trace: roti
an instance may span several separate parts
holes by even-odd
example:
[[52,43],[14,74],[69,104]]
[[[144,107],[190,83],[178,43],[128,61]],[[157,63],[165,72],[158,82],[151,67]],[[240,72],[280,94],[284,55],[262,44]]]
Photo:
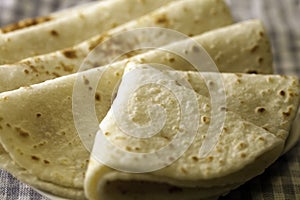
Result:
[[[223,194],[261,173],[280,156],[284,148],[284,144],[299,104],[299,84],[297,78],[277,75],[265,75],[229,74],[165,71],[154,69],[133,67],[124,75],[116,98],[109,112],[100,124],[100,130],[96,137],[94,147],[85,182],[85,188],[86,196],[90,199],[100,199],[104,197],[111,199],[121,199],[122,194],[126,194],[127,199],[132,199],[143,196],[147,199],[154,194],[147,189],[152,186],[151,191],[160,191],[156,194],[155,199],[175,199],[180,196],[184,199],[201,199]],[[216,80],[221,77],[223,81],[226,95],[226,105],[217,109],[225,114],[224,123],[216,142],[209,154],[201,157],[198,152],[206,138],[212,137],[208,132],[208,127],[212,122],[213,118],[211,114],[212,107],[208,89],[217,85]],[[185,119],[181,109],[186,105],[190,105],[187,114],[192,122],[194,116],[199,115],[197,133],[191,144],[180,158],[174,160],[174,153],[185,144],[189,142],[189,126],[180,126],[180,120]],[[149,129],[142,129],[137,133],[143,133],[145,136],[152,131],[151,127],[159,127],[160,121],[148,115],[155,116],[156,110],[148,110],[155,105],[163,109],[167,116],[163,128],[151,137],[139,138],[130,134],[129,130],[135,130],[136,125],[143,126],[151,124]],[[163,163],[173,159],[174,162],[159,169],[142,173],[128,173],[134,171],[139,172],[157,164]],[[172,151],[167,154],[159,154],[159,150],[166,146],[170,145],[173,140],[177,141],[177,145],[173,143]],[[126,97],[130,87],[129,80],[140,86]],[[152,155],[152,152],[157,152],[156,156],[165,155],[165,158],[146,160],[147,156]],[[157,73],[161,73],[170,79],[155,81]],[[178,191],[174,196],[169,192],[172,187],[176,187]],[[140,190],[135,190],[127,185],[139,185]],[[198,190],[204,190],[207,188],[208,193],[194,193]],[[194,99],[198,102],[198,108],[192,107]],[[116,105],[126,102],[124,110]],[[182,79],[190,83],[192,87],[188,87],[183,83]],[[157,189],[161,184],[169,189],[161,190]],[[146,79],[155,84],[143,84]],[[107,139],[108,143],[103,143],[103,137]],[[123,78],[131,72],[130,78]],[[139,154],[143,156],[133,156],[132,153]],[[190,91],[195,92],[195,96],[191,95]],[[207,85],[203,80],[209,80]],[[118,118],[124,112],[124,117]],[[188,101],[182,105],[178,103]],[[216,192],[209,192],[214,188]],[[109,193],[113,189],[114,193]],[[182,127],[177,129],[173,127]]]

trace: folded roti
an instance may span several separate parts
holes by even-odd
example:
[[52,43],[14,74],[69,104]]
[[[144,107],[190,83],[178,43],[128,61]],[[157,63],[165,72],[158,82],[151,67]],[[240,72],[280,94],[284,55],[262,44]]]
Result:
[[[224,74],[208,73],[165,71],[137,68],[131,70],[131,77],[138,77],[137,80],[155,80],[156,73],[163,73],[168,77],[177,77],[170,80],[161,80],[152,84],[143,84],[130,95],[130,99],[125,99],[128,116],[126,120],[126,128],[120,124],[116,115],[122,115],[120,110],[114,110],[115,106],[125,97],[119,94],[125,94],[128,89],[129,82],[134,80],[127,78],[123,78],[119,88],[118,94],[109,112],[100,125],[100,131],[96,138],[85,181],[85,191],[88,198],[93,200],[100,199],[137,199],[141,198],[150,199],[204,199],[224,194],[261,173],[279,157],[283,150],[285,141],[298,108],[299,102],[299,83],[296,77],[273,75]],[[194,115],[199,115],[199,125],[197,133],[191,145],[180,158],[164,168],[144,173],[128,173],[105,166],[98,153],[104,150],[102,141],[97,139],[100,133],[115,147],[108,146],[110,151],[105,151],[109,164],[113,163],[113,166],[127,166],[134,168],[139,159],[142,163],[145,157],[131,158],[131,153],[148,153],[155,152],[170,144],[180,134],[188,138],[188,128],[174,129],[174,127],[179,127],[179,122],[184,114],[179,107],[180,100],[188,99],[187,105],[194,105],[191,103],[195,97],[199,107],[196,114],[193,107],[189,107],[189,114],[191,121]],[[203,157],[199,156],[199,150],[207,135],[208,126],[211,122],[211,100],[207,89],[217,83],[211,80],[216,80],[221,77],[223,81],[226,94],[226,106],[220,108],[220,112],[224,111],[226,115],[223,127],[220,132],[218,140],[211,152]],[[152,123],[156,119],[149,118],[150,106],[158,105],[163,108],[167,116],[163,128],[150,138],[137,138],[130,135],[125,130],[132,130],[137,124],[141,126],[148,124],[155,127],[160,125]],[[182,79],[190,83],[192,87],[188,87],[182,83]],[[179,146],[189,142],[184,139],[179,141]],[[147,160],[144,166],[154,165],[151,161]],[[191,90],[196,93],[196,96],[187,96]],[[172,152],[165,159],[172,159]],[[174,95],[177,90],[182,96]],[[203,81],[208,78],[208,85]]]
[[[240,23],[213,30],[203,34],[193,37],[193,39],[205,48],[216,64],[221,72],[261,73],[265,74],[269,74],[273,72],[272,63],[272,57],[270,44],[266,33],[262,23],[258,20],[251,20]],[[68,58],[64,55],[67,51],[57,52],[28,59],[13,65],[6,65],[0,66],[0,92],[16,89],[20,87],[42,82],[46,80],[74,73],[78,71],[83,61],[88,54],[91,46],[95,47],[95,40],[92,40],[75,47],[73,52],[76,58]],[[150,62],[154,62],[169,65],[176,69],[182,69],[183,65],[187,70],[195,70],[184,59],[167,52],[156,49],[128,59],[137,63]],[[184,43],[173,43],[171,49],[184,49]],[[182,4],[187,1],[179,2]],[[230,40],[230,46],[228,42]]]
[[22,59],[33,56],[47,53],[64,48],[70,47],[91,37],[129,21],[134,19],[175,0],[163,0],[159,1],[145,0],[111,0],[109,1],[100,1],[95,4],[92,4],[81,9],[76,9],[65,14],[42,17],[30,20],[27,20],[2,28],[0,36],[0,64],[10,63],[14,63]]

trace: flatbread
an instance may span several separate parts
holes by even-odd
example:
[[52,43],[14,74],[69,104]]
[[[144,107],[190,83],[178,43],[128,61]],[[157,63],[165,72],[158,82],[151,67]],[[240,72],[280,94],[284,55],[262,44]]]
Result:
[[[113,0],[109,1],[100,1],[96,4],[92,4],[83,9],[79,9],[69,13],[68,15],[49,16],[28,20],[1,29],[3,34],[0,34],[0,64],[10,63],[14,63],[22,59],[33,56],[47,53],[72,46],[89,38],[133,19],[141,16],[174,0],[164,0],[160,1],[144,0],[130,0],[130,4],[127,0]],[[116,13],[112,15],[111,13]]]
[[[9,160],[6,154],[0,156],[7,162],[1,162],[1,167],[14,174],[23,181],[38,188],[51,193],[72,199],[82,199],[83,195],[83,181],[89,158],[89,153],[83,145],[79,137],[73,120],[72,105],[72,95],[74,83],[78,76],[72,75],[50,81],[13,91],[1,93],[0,107],[1,113],[0,137],[5,136],[20,137],[21,140],[11,143],[7,147],[5,140],[0,140],[3,147],[13,161]],[[99,113],[99,117],[104,117],[110,106],[110,95],[120,77],[111,72],[99,85],[97,94],[102,97],[96,103],[101,109]],[[8,167],[12,164],[18,164],[14,168]],[[122,74],[122,69],[113,71]],[[3,115],[9,115],[13,118],[8,119]],[[20,96],[26,98],[21,101]],[[13,111],[12,107],[18,109]],[[23,104],[19,104],[20,100]],[[21,176],[26,173],[26,176]],[[22,106],[15,106],[17,104]]]
[[[258,20],[251,20],[218,29],[193,37],[194,40],[204,47],[217,65],[220,72],[262,73],[267,74],[273,73],[271,49],[268,38],[262,23]],[[90,47],[95,47],[95,39],[76,47],[71,51],[75,58],[68,58],[64,55],[69,51],[63,51],[27,59],[17,64],[0,66],[0,92],[16,89],[20,87],[42,82],[46,80],[74,73],[78,71],[85,57],[88,55]],[[133,57],[128,60],[136,63],[153,62],[169,65],[176,69],[196,70],[190,64],[180,57],[160,49],[156,49]],[[186,49],[185,42],[182,43],[176,43],[161,49]],[[256,46],[256,50],[252,51],[252,46]],[[231,42],[229,46],[226,42],[227,40]],[[111,37],[109,35],[107,39]]]
[[[155,187],[156,182],[158,187],[162,183],[179,189],[178,195],[184,199],[200,199],[222,194],[223,193],[195,193],[188,190],[194,190],[208,188],[208,190],[228,186],[227,193],[232,185],[239,185],[261,173],[278,158],[283,150],[285,141],[298,108],[299,102],[299,83],[296,77],[273,75],[221,74],[211,73],[183,72],[174,72],[158,71],[169,77],[180,77],[173,80],[163,80],[138,88],[132,95],[126,106],[130,113],[128,118],[131,123],[131,128],[135,124],[143,125],[149,123],[153,126],[159,126],[151,122],[146,113],[151,106],[160,105],[171,118],[165,123],[163,128],[151,138],[143,139],[133,137],[124,132],[124,127],[120,128],[119,122],[115,116],[120,115],[120,110],[115,110],[119,114],[115,115],[114,106],[125,97],[117,95],[112,107],[100,125],[100,129],[104,136],[117,147],[127,152],[142,153],[150,153],[167,145],[175,138],[176,130],[171,128],[178,125],[178,121],[183,114],[177,109],[178,103],[172,103],[184,98],[192,100],[193,96],[186,96],[186,91],[192,90],[196,92],[199,109],[199,125],[197,134],[192,144],[180,158],[170,165],[156,171],[145,173],[127,173],[112,169],[100,163],[95,156],[103,149],[103,144],[96,137],[95,144],[85,181],[85,189],[87,197],[93,200],[105,197],[111,199],[121,199],[122,194],[126,194],[127,199],[132,199],[136,196],[150,198],[152,193],[137,192],[125,186],[133,182],[140,182],[141,191],[147,191],[143,185]],[[201,78],[216,77],[210,80],[208,87],[215,85],[214,80],[220,76],[223,80],[226,93],[226,106],[221,108],[226,114],[225,122],[216,145],[206,157],[199,157],[199,150],[204,140],[211,117],[211,101],[205,84]],[[133,161],[129,155],[113,148],[109,148],[108,159],[117,166],[129,166],[134,167],[138,161],[138,157]],[[140,80],[155,80],[155,73],[147,68],[143,70],[139,69],[136,74],[130,75]],[[153,199],[172,199],[177,197],[169,194],[169,190],[161,191]],[[123,79],[120,85],[119,92],[128,90],[128,79]],[[192,84],[192,89],[182,84],[182,78]],[[176,134],[188,135],[186,127]],[[119,195],[109,193],[107,188],[112,187]],[[189,116],[197,115],[191,106]],[[181,91],[182,97],[174,95],[175,90]],[[154,164],[145,160],[145,166]],[[173,154],[169,154],[167,159],[172,159]],[[172,85],[167,89],[161,85],[168,85]],[[181,145],[189,141],[181,140]]]

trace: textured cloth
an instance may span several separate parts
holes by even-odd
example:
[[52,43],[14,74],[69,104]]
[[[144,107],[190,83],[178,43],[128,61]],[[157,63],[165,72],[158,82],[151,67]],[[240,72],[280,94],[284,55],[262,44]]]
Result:
[[[281,74],[296,75],[300,77],[300,4],[299,0],[227,0],[236,20],[239,21],[254,18],[260,18],[264,23],[270,36],[273,49],[274,59],[274,66],[277,73]],[[281,157],[261,175],[251,180],[237,189],[231,192],[226,197],[219,198],[223,200],[232,199],[255,200],[292,199],[300,199],[300,142],[296,146],[285,155]],[[26,17],[31,17],[39,15],[44,15],[53,11],[72,6],[77,4],[89,1],[86,0],[0,0],[0,25],[4,25]],[[0,171],[0,200],[42,200],[46,199],[37,193],[28,186],[18,181],[4,171]]]

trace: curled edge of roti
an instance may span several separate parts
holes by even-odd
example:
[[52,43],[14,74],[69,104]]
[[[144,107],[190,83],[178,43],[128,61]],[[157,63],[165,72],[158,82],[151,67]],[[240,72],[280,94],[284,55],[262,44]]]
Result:
[[[213,30],[201,35],[192,38],[201,45],[209,54],[219,68],[220,72],[260,73],[269,74],[273,72],[271,49],[267,35],[264,28],[259,20],[251,20],[240,23]],[[24,86],[38,83],[61,76],[76,73],[85,57],[86,57],[93,42],[88,41],[76,47],[71,52],[78,57],[70,59],[66,58],[64,54],[71,51],[63,51],[27,59],[17,64],[0,66],[0,91],[6,91],[15,89]],[[157,49],[133,57],[128,59],[128,61],[133,61],[137,63],[154,62],[164,64],[180,70],[194,69],[183,59],[167,52]],[[182,49],[182,43],[177,43],[161,48],[178,49]],[[253,46],[257,47],[256,51],[250,52]],[[231,40],[231,45],[227,45],[227,40]],[[16,80],[13,82],[9,81],[12,79]],[[257,62],[262,59],[264,62]],[[228,36],[225,39],[224,35]],[[10,76],[5,75],[10,73]]]
[[[35,21],[30,21],[30,23],[44,22],[39,24],[11,32],[0,34],[0,56],[1,54],[0,61],[7,63],[14,63],[22,59],[33,56],[47,53],[72,46],[104,31],[108,30],[137,17],[141,16],[170,2],[173,0],[163,0],[159,1],[145,0],[130,0],[130,4],[127,0],[113,0],[111,1],[101,1],[76,12],[73,12],[60,18],[54,20],[50,17],[42,17]],[[47,41],[47,45],[40,41]],[[114,16],[110,14],[114,12]]]
[[[193,143],[184,155],[172,164],[165,168],[153,172],[140,174],[130,174],[112,169],[102,164],[92,155],[85,181],[85,191],[88,198],[93,199],[98,199],[105,189],[105,185],[109,185],[114,181],[122,180],[124,184],[129,184],[133,180],[143,181],[153,183],[163,183],[182,188],[189,188],[202,187],[206,188],[228,186],[235,184],[239,185],[260,174],[279,157],[283,150],[284,144],[299,104],[299,84],[297,78],[277,75],[264,75],[228,74],[223,75],[227,99],[225,123],[214,150],[205,158],[198,157],[198,151],[203,141],[201,133],[205,132],[205,127],[209,122],[210,118],[209,111],[205,111],[209,104],[209,100],[205,93],[197,92],[201,119],[199,131]],[[148,144],[144,140],[133,138],[123,132],[118,126],[113,113],[112,108],[100,125],[100,129],[110,141],[123,150],[137,153],[151,151],[151,145],[156,148],[155,141],[162,141],[166,144],[164,133],[169,131],[164,129],[153,137],[154,145]],[[143,114],[146,109],[142,106],[146,103],[140,101],[146,97],[151,100],[151,91],[157,91],[153,88],[139,88],[140,96],[134,95],[137,104],[127,104],[129,110],[135,109],[134,115],[129,117],[136,123],[144,124],[146,120]],[[205,90],[205,85],[199,81],[199,74],[186,76],[185,72],[178,72],[184,79],[196,79],[191,82],[192,86]],[[119,166],[123,164],[127,165],[126,158],[129,154],[124,154],[121,159],[115,161]],[[252,113],[241,113],[249,110],[242,104],[249,105],[253,103],[256,107]],[[269,123],[277,126],[270,130],[261,124],[266,122],[265,117]],[[239,96],[238,89],[247,95],[251,90],[254,96]],[[151,79],[151,74],[138,74],[139,77]],[[281,120],[278,125],[271,121],[275,118]],[[161,195],[166,198],[170,194],[166,192]],[[158,97],[164,96],[163,89]],[[128,84],[122,82],[120,88]],[[266,95],[256,95],[256,91]],[[146,105],[151,105],[155,102],[147,102]],[[114,103],[121,98],[117,96]],[[161,107],[166,108],[163,101]],[[94,149],[98,143],[96,138]],[[282,109],[275,110],[281,105]],[[111,150],[113,155],[118,153]],[[265,81],[264,85],[257,85]],[[121,190],[120,193],[129,191]],[[260,79],[264,80],[256,83]],[[139,110],[139,106],[144,109]]]

